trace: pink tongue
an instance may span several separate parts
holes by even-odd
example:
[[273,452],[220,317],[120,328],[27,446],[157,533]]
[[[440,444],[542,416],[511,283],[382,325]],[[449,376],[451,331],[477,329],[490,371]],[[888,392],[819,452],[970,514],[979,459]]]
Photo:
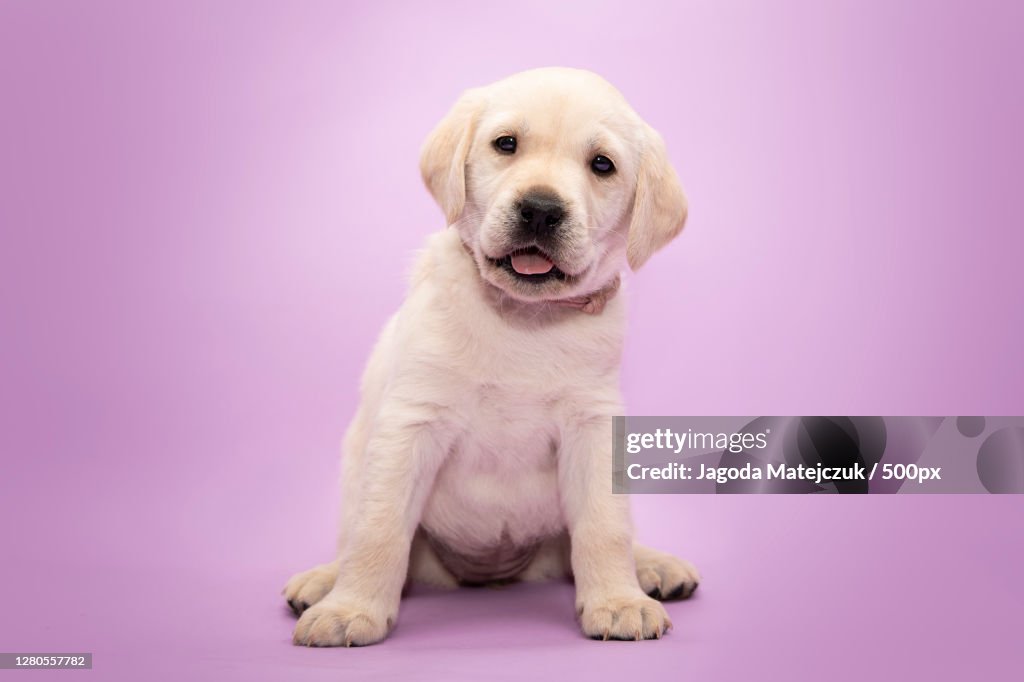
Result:
[[517,273],[526,275],[541,274],[547,273],[554,267],[552,262],[545,257],[535,253],[514,255],[511,260],[512,267]]

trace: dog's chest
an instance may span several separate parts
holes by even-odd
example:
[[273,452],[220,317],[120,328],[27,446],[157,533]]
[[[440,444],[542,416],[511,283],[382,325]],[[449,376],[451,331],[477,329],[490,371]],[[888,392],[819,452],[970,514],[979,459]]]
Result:
[[540,538],[555,534],[563,527],[557,492],[557,453],[559,430],[550,405],[543,397],[530,396],[517,389],[484,384],[469,388],[460,412],[461,429],[438,475],[423,518],[423,524],[431,534],[455,551],[471,555],[484,554],[502,546],[530,546]]

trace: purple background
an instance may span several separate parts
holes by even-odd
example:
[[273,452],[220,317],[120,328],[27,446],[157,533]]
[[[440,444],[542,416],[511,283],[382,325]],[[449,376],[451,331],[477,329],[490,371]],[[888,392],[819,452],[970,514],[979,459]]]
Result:
[[271,679],[434,679],[707,678],[836,679],[1015,677],[1022,671],[1024,499],[991,496],[862,498],[652,496],[634,500],[639,538],[695,560],[706,580],[694,601],[668,607],[677,627],[664,642],[599,644],[581,638],[572,619],[572,588],[559,584],[412,596],[391,641],[362,650],[306,650],[290,646],[292,622],[278,594],[288,575],[329,557],[335,531],[337,444],[355,404],[357,379],[379,326],[400,302],[412,253],[443,221],[417,177],[418,146],[461,91],[528,67],[556,64],[590,67],[615,83],[666,139],[693,206],[683,236],[634,278],[623,386],[631,414],[1023,414],[1021,210],[1023,4],[1011,2],[582,2],[448,3],[50,2],[24,0],[0,5],[0,414],[1,650],[94,651],[96,679],[137,678],[138,666],[157,666],[165,677]]

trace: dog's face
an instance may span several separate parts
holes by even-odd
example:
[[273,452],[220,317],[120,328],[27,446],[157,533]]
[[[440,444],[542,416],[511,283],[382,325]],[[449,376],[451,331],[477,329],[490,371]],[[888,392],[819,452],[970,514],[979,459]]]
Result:
[[466,92],[429,137],[422,152],[421,169],[426,184],[473,255],[483,278],[521,301],[564,299],[599,290],[628,263],[634,270],[682,229],[688,206],[659,136],[637,116],[614,87],[592,73],[573,69],[549,68],[521,73],[494,84]]

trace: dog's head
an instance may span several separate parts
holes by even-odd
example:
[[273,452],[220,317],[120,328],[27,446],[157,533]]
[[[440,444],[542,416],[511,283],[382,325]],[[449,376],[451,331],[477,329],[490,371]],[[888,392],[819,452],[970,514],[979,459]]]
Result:
[[524,72],[485,87],[467,91],[426,140],[421,157],[421,170],[425,183],[474,256],[482,277],[518,300],[531,301],[564,299],[602,289],[627,263],[634,271],[682,230],[688,205],[659,135],[632,110],[618,91],[595,74],[577,69],[547,68]]

